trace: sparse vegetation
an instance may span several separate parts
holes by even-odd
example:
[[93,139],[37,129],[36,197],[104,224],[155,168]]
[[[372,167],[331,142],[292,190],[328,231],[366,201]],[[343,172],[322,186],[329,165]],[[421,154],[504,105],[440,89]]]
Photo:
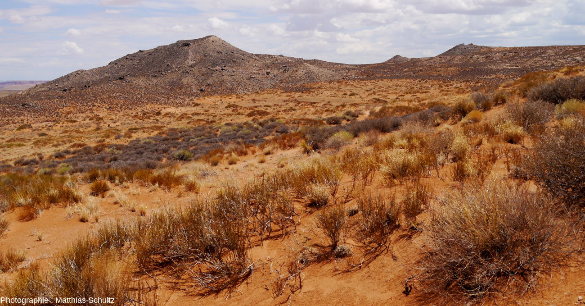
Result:
[[386,244],[391,233],[399,227],[399,207],[393,198],[386,202],[381,196],[375,197],[371,195],[358,199],[358,209],[361,214],[361,218],[358,226],[357,239],[362,245],[368,248],[374,248],[382,246]]
[[18,265],[26,259],[23,253],[16,251],[12,249],[8,249],[0,251],[0,273],[10,272],[16,269]]
[[533,88],[527,93],[530,100],[541,100],[555,104],[559,104],[571,99],[585,99],[585,76],[574,76],[576,77],[564,78],[560,78]]
[[5,209],[13,209],[21,206],[21,212],[36,212],[33,214],[27,214],[27,217],[21,218],[21,220],[32,220],[38,213],[38,211],[45,209],[52,205],[61,204],[65,205],[79,202],[81,198],[70,181],[66,177],[46,175],[7,174],[5,175],[0,175],[0,202],[4,202]]
[[331,252],[335,251],[339,244],[346,219],[345,211],[339,207],[332,207],[321,212],[317,218],[317,225],[325,234],[329,240]]
[[523,159],[522,168],[526,171],[529,177],[533,179],[552,194],[565,202],[567,206],[576,207],[585,207],[585,124],[583,120],[578,120],[573,126],[557,128],[551,131],[538,140],[532,154]]
[[514,289],[525,289],[533,286],[540,272],[546,272],[563,263],[570,253],[567,240],[572,238],[568,221],[563,218],[553,200],[548,196],[530,193],[523,187],[493,182],[481,188],[469,187],[445,200],[443,204],[432,210],[432,219],[428,228],[429,248],[426,255],[419,264],[423,272],[421,279],[425,292],[435,297],[447,297],[447,300],[478,299],[496,291],[508,291]]
[[505,106],[510,120],[520,127],[525,131],[530,133],[541,132],[544,130],[544,126],[551,118],[554,111],[554,106],[549,103],[540,101],[529,101],[525,103],[510,103]]
[[402,204],[402,212],[407,222],[414,226],[415,226],[416,222],[416,217],[426,209],[429,205],[431,198],[431,193],[428,187],[423,184],[418,180],[414,185],[410,187],[408,192]]
[[98,180],[94,182],[93,182],[90,187],[90,195],[94,196],[98,196],[103,198],[105,195],[110,189],[109,185],[108,185],[107,181],[103,180]]

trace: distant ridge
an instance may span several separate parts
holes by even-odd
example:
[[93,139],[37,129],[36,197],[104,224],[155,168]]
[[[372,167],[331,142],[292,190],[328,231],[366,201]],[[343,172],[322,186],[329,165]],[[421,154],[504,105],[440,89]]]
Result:
[[6,81],[4,82],[0,82],[0,91],[8,90],[12,91],[16,91],[25,90],[38,84],[40,84],[45,82],[47,81]]
[[180,41],[148,50],[142,50],[117,59],[102,67],[86,70],[79,70],[54,80],[40,84],[18,94],[0,98],[0,112],[2,116],[23,115],[57,116],[60,109],[72,106],[96,107],[112,109],[125,109],[147,104],[179,105],[190,105],[194,98],[207,95],[249,93],[268,89],[303,90],[309,83],[357,79],[402,78],[453,80],[462,80],[494,85],[532,71],[556,69],[568,66],[585,65],[585,46],[513,47],[489,47],[470,44],[460,44],[435,57],[419,58],[407,58],[397,55],[380,64],[353,65],[275,55],[255,54],[244,51],[215,36],[206,36],[198,39]]

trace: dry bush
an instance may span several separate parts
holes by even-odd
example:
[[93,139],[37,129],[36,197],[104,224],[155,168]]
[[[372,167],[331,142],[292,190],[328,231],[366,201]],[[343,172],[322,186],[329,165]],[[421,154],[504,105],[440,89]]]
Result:
[[191,161],[189,160],[193,159],[193,154],[191,151],[182,149],[184,150],[175,151],[177,152],[173,153],[173,158],[180,161]]
[[270,176],[265,176],[260,180],[247,185],[240,191],[241,195],[249,205],[250,213],[252,220],[254,231],[257,234],[263,239],[272,237],[273,232],[278,232],[282,235],[286,234],[289,227],[295,226],[294,217],[295,213],[292,201],[286,184],[283,184],[283,177],[278,173]]
[[490,174],[494,164],[497,160],[497,155],[495,149],[490,150],[485,150],[475,155],[474,157],[461,160],[456,162],[452,171],[453,173],[453,181],[463,182],[470,178],[476,179],[476,182],[483,183]]
[[39,265],[33,264],[29,269],[20,269],[14,278],[11,282],[6,282],[3,287],[0,287],[0,292],[3,296],[19,298],[42,297],[49,298],[53,298],[52,294],[47,286],[46,275],[40,271]]
[[524,158],[520,166],[523,170],[527,172],[529,178],[533,179],[552,194],[565,202],[566,206],[581,207],[585,207],[585,124],[584,120],[577,120],[573,126],[562,128],[558,128],[551,131],[537,141],[532,153],[526,158]]
[[317,217],[317,227],[321,229],[327,237],[329,239],[331,251],[335,251],[339,244],[346,219],[346,217],[344,209],[340,207],[332,207],[320,213]]
[[328,204],[331,193],[330,187],[324,184],[311,184],[308,188],[306,197],[308,201],[308,207],[319,208],[323,207]]
[[341,177],[341,171],[337,165],[332,160],[324,158],[315,158],[298,166],[287,173],[285,178],[285,182],[290,185],[294,192],[299,196],[305,195],[312,183],[313,184],[321,184],[329,186],[331,196],[335,196],[338,188]]
[[99,196],[103,198],[105,195],[110,189],[109,185],[108,185],[107,181],[103,180],[97,180],[90,185],[90,195],[95,196]]
[[352,177],[352,187],[355,187],[356,183],[360,181],[365,185],[372,181],[375,172],[378,168],[378,163],[375,155],[373,152],[366,150],[362,150],[355,148],[347,148],[337,155],[337,162],[339,165],[341,170]]
[[489,138],[496,136],[497,134],[495,127],[493,122],[487,122],[483,122],[474,124],[467,124],[462,126],[463,130],[463,134],[469,138],[482,137],[486,136]]
[[457,117],[462,118],[475,109],[476,107],[475,103],[471,100],[467,99],[461,99],[454,105],[452,110],[454,115],[459,116]]
[[464,135],[460,134],[454,137],[449,147],[449,150],[452,156],[453,160],[458,161],[465,160],[471,150],[471,147],[467,139]]
[[445,163],[447,162],[448,156],[453,142],[455,138],[455,135],[451,129],[444,129],[432,135],[429,140],[428,149],[436,157],[435,162],[435,166],[437,169]]
[[541,100],[555,104],[559,104],[571,99],[585,99],[585,76],[575,76],[577,77],[565,78],[561,78],[538,86],[530,90],[528,94],[529,99],[534,100]]
[[358,209],[361,213],[361,218],[358,227],[356,238],[363,246],[375,248],[386,244],[393,231],[399,228],[399,207],[393,198],[386,202],[381,196],[376,197],[370,196],[358,198]]
[[81,198],[70,181],[64,177],[45,175],[5,174],[7,175],[0,175],[0,202],[5,202],[6,209],[13,209],[17,207],[24,207],[25,209],[38,211],[47,208],[51,205],[58,204],[70,204],[79,202]]
[[284,150],[295,148],[302,139],[303,141],[303,135],[298,132],[290,133],[276,136],[272,138],[266,142],[261,145],[261,148],[268,146],[273,144],[277,146],[279,149]]
[[567,240],[571,231],[569,224],[560,214],[553,200],[545,195],[529,193],[526,188],[494,181],[482,187],[467,187],[459,193],[451,195],[439,206],[432,210],[430,223],[427,228],[429,245],[424,258],[419,262],[420,278],[424,292],[435,297],[452,298],[451,302],[479,298],[496,291],[507,290],[520,287],[524,289],[532,287],[538,274],[550,272],[552,267],[562,264],[564,259],[569,254]]
[[326,148],[331,149],[338,150],[342,147],[347,145],[350,144],[353,138],[354,137],[352,133],[345,131],[339,131],[328,138],[325,143],[323,147]]
[[162,268],[169,265],[173,265],[172,276],[178,280],[186,278],[198,284],[197,293],[205,295],[218,292],[224,289],[232,288],[248,277],[252,270],[252,266],[247,255],[250,234],[248,225],[249,209],[248,203],[244,201],[239,191],[231,187],[225,187],[211,203],[196,203],[181,211],[164,211],[153,215],[146,220],[138,223],[136,241],[136,254],[139,267],[145,271]]
[[147,182],[153,185],[169,190],[176,186],[180,186],[184,181],[185,177],[181,175],[177,174],[177,172],[173,169],[168,169],[155,173],[151,174],[147,179],[146,183]]
[[506,105],[506,111],[509,119],[529,133],[533,133],[540,132],[544,129],[544,125],[550,120],[554,111],[554,106],[549,103],[541,101],[528,101],[524,103],[511,103]]
[[230,155],[227,160],[228,165],[233,165],[237,164],[239,160],[237,156],[233,154],[230,154]]
[[185,189],[185,191],[190,192],[199,193],[200,189],[200,185],[199,184],[195,179],[190,179],[186,181],[185,181],[184,185]]
[[464,122],[469,123],[476,123],[481,121],[483,117],[483,113],[481,111],[477,110],[473,110],[467,114],[463,120]]
[[46,297],[53,301],[55,296],[85,298],[104,296],[113,297],[117,306],[132,302],[141,302],[129,297],[132,293],[128,276],[129,271],[125,267],[124,261],[115,250],[121,248],[129,241],[131,234],[131,229],[119,223],[112,223],[101,228],[94,234],[77,241],[58,255],[48,271],[42,271],[35,265],[20,271],[18,275],[2,289],[2,293],[12,297],[29,297],[33,296]]
[[0,217],[0,237],[8,230],[9,224],[7,220],[2,217]]
[[471,99],[475,104],[477,109],[481,110],[486,111],[490,109],[494,106],[494,101],[490,95],[483,93],[479,92],[475,92],[471,94]]
[[492,94],[491,98],[492,102],[492,105],[501,105],[507,103],[508,97],[508,96],[505,92],[501,91],[496,91],[496,92]]
[[2,273],[9,272],[16,269],[18,265],[26,259],[26,258],[22,252],[19,252],[12,249],[8,249],[6,250],[0,251],[0,272]]
[[432,156],[419,151],[410,152],[404,149],[393,149],[381,153],[379,157],[380,163],[380,171],[388,183],[392,183],[403,178],[414,179],[420,177],[432,167],[435,163]]
[[419,181],[416,181],[412,186],[408,187],[408,191],[406,196],[402,203],[402,212],[407,222],[408,222],[413,226],[416,222],[416,217],[426,209],[429,205],[432,195],[430,189]]
[[497,124],[495,128],[497,132],[503,141],[513,144],[519,144],[526,135],[525,130],[520,126],[512,122],[508,121],[504,121]]
[[581,100],[573,99],[569,99],[571,100],[568,100],[562,104],[557,105],[555,110],[558,118],[564,118],[568,116],[575,115],[580,115],[585,117],[585,101]]
[[519,95],[525,98],[532,89],[543,84],[548,81],[551,73],[547,71],[539,71],[537,72],[530,72],[523,76],[519,79],[514,82],[517,86],[516,90]]

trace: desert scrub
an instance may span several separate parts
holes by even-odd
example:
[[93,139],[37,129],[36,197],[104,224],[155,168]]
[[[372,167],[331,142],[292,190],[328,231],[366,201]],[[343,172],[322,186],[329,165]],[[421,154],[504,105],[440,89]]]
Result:
[[180,161],[188,161],[192,159],[193,157],[193,153],[188,150],[179,150],[173,154],[173,158]]
[[496,131],[503,141],[513,144],[519,144],[526,135],[525,130],[520,126],[510,121],[505,121],[497,124],[496,127]]
[[308,206],[310,207],[319,208],[324,206],[328,204],[331,194],[330,187],[324,184],[311,184],[308,188],[306,197],[308,201]]
[[5,209],[13,209],[17,207],[29,207],[38,210],[45,209],[54,204],[70,204],[79,202],[82,198],[75,189],[74,185],[66,177],[45,175],[5,174],[7,175],[0,175],[0,201],[5,202]]
[[574,115],[578,115],[585,116],[585,101],[581,100],[574,99],[570,99],[563,103],[556,106],[555,110],[558,118],[564,118],[568,116]]
[[356,239],[362,245],[368,248],[372,247],[375,248],[383,245],[387,243],[390,234],[395,230],[399,228],[399,217],[400,209],[393,197],[387,200],[380,196],[375,197],[371,195],[358,198],[358,211],[361,212],[361,217],[356,235]]
[[131,229],[119,223],[112,223],[100,228],[92,234],[79,240],[60,253],[56,256],[51,267],[47,270],[42,270],[36,265],[20,270],[16,276],[1,289],[2,294],[13,297],[43,296],[54,302],[54,296],[71,296],[85,298],[100,296],[109,296],[115,298],[116,303],[123,304],[132,300],[136,300],[130,287],[132,283],[128,276],[130,271],[125,267],[126,262],[121,257],[118,251],[128,242],[131,235]]
[[451,302],[463,299],[477,299],[496,291],[531,288],[536,280],[537,274],[550,272],[552,268],[561,264],[570,252],[568,238],[572,236],[569,224],[559,213],[558,207],[550,197],[529,192],[526,188],[494,181],[482,187],[467,187],[460,192],[452,194],[431,210],[431,220],[429,225],[425,228],[429,244],[424,257],[419,263],[420,278],[424,292],[435,297],[446,297]]
[[110,189],[109,185],[108,185],[107,181],[103,180],[97,180],[90,185],[90,195],[94,196],[105,197],[105,195]]
[[533,88],[529,91],[528,96],[530,100],[541,100],[556,104],[564,103],[563,102],[570,99],[585,99],[585,76],[575,76],[577,77],[565,78],[560,78]]
[[432,195],[430,189],[419,181],[415,181],[411,186],[407,186],[408,191],[405,198],[402,203],[402,212],[406,222],[413,226],[416,224],[416,217],[429,207],[430,200]]
[[481,121],[483,117],[483,113],[481,111],[477,110],[474,110],[470,112],[464,117],[463,121],[467,123],[476,123]]
[[403,178],[416,178],[422,176],[428,169],[432,165],[432,161],[424,154],[419,152],[409,152],[404,149],[392,149],[381,153],[379,157],[380,163],[380,171],[388,183],[392,183],[396,180]]
[[454,115],[455,114],[460,118],[466,117],[465,116],[476,108],[475,104],[472,100],[468,99],[461,99],[454,105],[452,110]]
[[321,184],[326,185],[330,188],[330,192],[333,197],[336,193],[342,173],[338,166],[334,161],[327,158],[318,157],[305,162],[297,166],[287,173],[287,182],[298,196],[302,196],[307,192],[310,185],[313,184]]
[[317,217],[317,227],[322,230],[329,240],[332,253],[336,249],[339,244],[346,219],[345,212],[342,207],[332,207],[320,213]]
[[7,220],[2,217],[0,217],[0,237],[8,230],[9,224]]
[[347,131],[339,131],[334,134],[327,139],[324,146],[326,148],[335,149],[333,150],[338,150],[342,147],[347,145],[350,144],[353,138],[353,134]]
[[460,134],[454,137],[449,147],[450,152],[452,156],[453,160],[458,161],[466,159],[468,155],[471,150],[471,147],[467,139],[464,135]]
[[506,105],[506,110],[508,119],[517,125],[523,128],[524,131],[534,134],[542,132],[546,123],[550,120],[554,111],[554,106],[550,103],[539,101],[528,101],[524,103],[511,103]]
[[12,249],[8,249],[0,251],[0,273],[4,273],[12,271],[16,269],[18,265],[26,259],[26,258],[22,252],[16,251]]
[[520,168],[527,172],[529,178],[533,179],[552,194],[560,199],[569,207],[585,207],[585,122],[583,120],[576,120],[572,125],[551,130],[537,141],[531,154],[526,158],[522,159]]

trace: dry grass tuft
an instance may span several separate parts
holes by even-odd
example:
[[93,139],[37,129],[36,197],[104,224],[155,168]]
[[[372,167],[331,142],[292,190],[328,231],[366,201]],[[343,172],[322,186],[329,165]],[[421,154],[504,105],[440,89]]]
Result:
[[324,184],[311,184],[308,188],[306,197],[309,203],[308,204],[309,207],[319,208],[323,207],[328,204],[331,194],[330,187]]
[[562,104],[557,105],[555,110],[558,118],[564,118],[568,116],[575,115],[585,116],[585,101],[583,100],[571,99],[566,101]]
[[405,198],[402,203],[402,212],[407,222],[412,226],[416,226],[416,220],[417,216],[430,206],[429,205],[431,198],[432,194],[429,188],[421,183],[420,181],[416,181],[412,186],[407,186],[408,192]]
[[317,227],[321,229],[325,234],[329,240],[330,244],[331,252],[335,251],[339,244],[346,219],[346,215],[344,210],[340,207],[332,207],[320,213],[317,217]]
[[526,188],[494,182],[480,188],[469,187],[460,192],[449,197],[439,206],[432,211],[432,219],[428,227],[429,245],[426,255],[419,263],[419,268],[422,272],[420,276],[424,291],[434,297],[450,297],[453,301],[480,298],[497,291],[515,288],[527,289],[533,286],[538,274],[542,272],[550,272],[553,267],[560,265],[569,253],[567,240],[570,236],[571,230],[569,224],[560,214],[553,200],[545,195],[529,193]]
[[358,198],[358,209],[361,213],[361,218],[358,227],[356,238],[365,248],[376,248],[386,244],[391,233],[395,230],[399,228],[399,207],[393,198],[386,202],[381,196],[375,197],[371,196]]
[[526,135],[525,130],[521,126],[517,125],[512,122],[508,121],[504,121],[496,125],[496,130],[502,140],[508,143],[515,144],[519,144]]
[[18,207],[22,207],[21,213],[27,212],[28,217],[22,218],[29,220],[34,219],[42,209],[45,209],[52,205],[59,204],[70,204],[79,202],[82,198],[75,190],[73,185],[66,177],[43,175],[7,174],[5,175],[0,175],[0,203],[4,203],[5,209],[13,209]]
[[0,217],[0,237],[8,230],[9,224],[7,220],[2,217]]
[[8,249],[6,250],[0,251],[0,272],[4,273],[12,271],[16,269],[18,265],[26,259],[25,255],[21,252],[16,251],[12,249]]
[[110,189],[109,185],[108,185],[107,181],[103,180],[97,180],[90,185],[90,195],[94,196],[105,197],[105,195]]

